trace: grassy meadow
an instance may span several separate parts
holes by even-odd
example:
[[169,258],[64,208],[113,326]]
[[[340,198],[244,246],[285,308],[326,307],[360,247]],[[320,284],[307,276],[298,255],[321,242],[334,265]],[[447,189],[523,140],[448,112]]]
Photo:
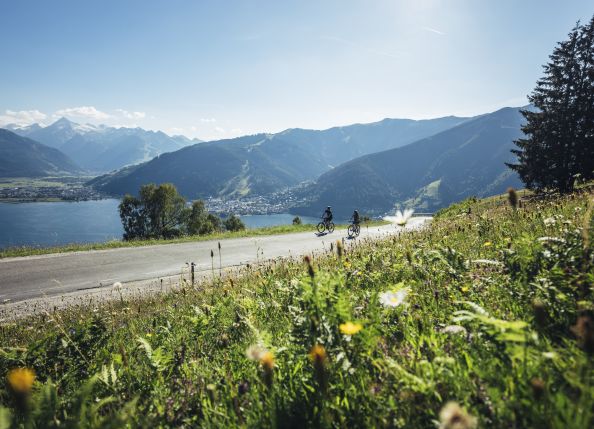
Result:
[[0,325],[0,427],[248,427],[525,428],[589,428],[594,426],[594,259],[593,230],[594,194],[584,190],[570,196],[541,199],[526,195],[514,209],[503,196],[480,201],[470,199],[442,210],[428,228],[376,242],[362,240],[344,249],[338,242],[329,253],[300,261],[272,261],[264,265],[248,267],[239,275],[194,286],[185,284],[176,292],[131,300],[117,299],[96,307],[78,307]]

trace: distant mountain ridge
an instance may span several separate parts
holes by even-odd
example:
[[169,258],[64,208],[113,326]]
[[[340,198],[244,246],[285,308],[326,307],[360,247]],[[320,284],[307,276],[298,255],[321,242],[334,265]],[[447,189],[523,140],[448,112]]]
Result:
[[161,155],[149,162],[94,179],[91,184],[103,192],[118,195],[129,193],[135,194],[143,183],[171,182],[188,198],[203,198],[214,196],[237,198],[248,195],[262,195],[295,185],[303,181],[315,179],[321,174],[344,162],[369,153],[402,146],[465,122],[469,118],[446,117],[427,120],[389,119],[369,124],[358,124],[321,130],[290,129],[276,134],[260,134],[193,145],[174,152]]
[[495,112],[477,117],[452,128],[403,147],[367,155],[345,163],[320,176],[316,182],[304,191],[304,196],[310,197],[307,205],[292,209],[297,214],[311,215],[319,214],[326,205],[331,205],[338,217],[349,216],[356,207],[367,213],[380,214],[393,209],[396,204],[415,207],[424,211],[432,211],[472,195],[481,197],[503,192],[510,186],[519,187],[521,183],[517,175],[507,168],[506,163],[514,160],[512,152],[513,141],[522,135],[521,128],[523,120],[518,108],[505,108]]
[[48,146],[59,149],[88,171],[100,173],[116,170],[125,166],[146,161],[162,153],[177,150],[189,144],[201,142],[197,139],[191,140],[181,136],[170,136],[160,131],[149,131],[139,128],[116,128],[103,125],[79,124],[65,118],[61,118],[47,127],[42,127],[38,124],[22,127],[14,125],[8,125],[4,127],[19,135],[30,138]]
[[58,150],[39,143],[31,139],[20,136],[6,129],[0,129],[0,177],[38,177],[58,175],[77,175],[83,173],[82,169],[78,166],[68,157]]

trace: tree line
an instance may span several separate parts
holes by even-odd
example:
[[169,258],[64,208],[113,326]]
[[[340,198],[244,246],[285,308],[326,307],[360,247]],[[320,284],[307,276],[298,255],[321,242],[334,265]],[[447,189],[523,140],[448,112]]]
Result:
[[594,16],[587,25],[583,25],[578,22],[569,34],[567,40],[559,43],[550,56],[550,60],[544,67],[544,76],[538,81],[534,90],[528,97],[531,107],[521,111],[527,122],[522,128],[525,137],[514,142],[518,148],[512,151],[517,155],[517,163],[507,165],[517,172],[527,188],[539,191],[558,191],[562,193],[571,192],[577,183],[594,179]]
[[127,240],[160,238],[167,239],[190,235],[204,235],[224,231],[236,231],[245,229],[245,224],[234,214],[225,219],[208,212],[202,200],[195,200],[189,207],[184,197],[179,194],[175,186],[169,182],[161,185],[150,184],[144,185],[140,188],[138,196],[125,195],[119,205],[119,211],[124,230],[123,239]]

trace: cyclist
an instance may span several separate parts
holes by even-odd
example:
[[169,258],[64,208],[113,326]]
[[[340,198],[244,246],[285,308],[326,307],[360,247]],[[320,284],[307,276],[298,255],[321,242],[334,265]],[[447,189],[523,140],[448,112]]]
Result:
[[333,218],[333,215],[331,210],[331,206],[327,206],[326,211],[325,209],[324,213],[322,217],[322,220],[327,224],[331,222]]
[[358,210],[354,210],[353,214],[351,218],[352,223],[356,225],[359,225],[360,223],[360,216]]

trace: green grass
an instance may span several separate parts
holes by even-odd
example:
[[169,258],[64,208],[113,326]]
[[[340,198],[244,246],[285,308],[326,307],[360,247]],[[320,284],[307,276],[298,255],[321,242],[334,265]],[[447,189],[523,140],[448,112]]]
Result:
[[[246,237],[255,237],[260,236],[288,234],[302,232],[315,231],[315,225],[307,224],[299,225],[285,225],[257,228],[249,228],[239,231],[229,232],[229,231],[199,236],[188,236],[172,239],[160,239],[138,240],[127,241],[121,240],[115,240],[98,243],[74,243],[62,246],[44,247],[25,246],[0,249],[0,258],[16,257],[82,251],[100,250],[135,247],[169,244],[183,243]],[[375,226],[388,224],[388,222],[382,221],[373,221],[361,225],[366,226]],[[336,225],[336,230],[348,229],[348,225]]]
[[[382,241],[362,241],[338,255],[336,251],[315,257],[310,268],[301,261],[278,261],[245,269],[238,275],[193,286],[184,283],[177,292],[135,299],[119,298],[119,291],[113,290],[115,299],[97,307],[91,304],[0,325],[0,378],[16,367],[32,368],[37,377],[31,391],[0,387],[0,421],[51,427],[68,424],[89,427],[364,427],[435,428],[441,410],[450,400],[465,408],[440,427],[471,428],[475,417],[480,428],[589,428],[594,426],[594,247],[592,243],[594,194],[582,193],[560,198],[523,200],[519,210],[510,209],[505,198],[463,202],[439,213],[430,227]],[[409,291],[402,304],[386,308],[379,300],[384,291]],[[361,327],[360,331],[348,336],[340,330],[347,321]]]

